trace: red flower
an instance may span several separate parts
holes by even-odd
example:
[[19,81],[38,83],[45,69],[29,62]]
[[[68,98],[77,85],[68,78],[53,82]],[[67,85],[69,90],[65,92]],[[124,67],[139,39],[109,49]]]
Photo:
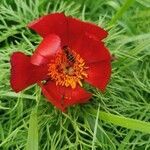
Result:
[[93,24],[85,22],[75,19],[71,17],[67,17],[61,13],[56,13],[44,16],[37,20],[29,24],[28,27],[32,29],[36,32],[43,37],[43,41],[39,45],[32,56],[27,56],[21,52],[15,52],[11,57],[11,85],[14,91],[18,92],[35,83],[38,83],[42,89],[43,94],[45,95],[50,102],[63,111],[65,110],[65,108],[71,105],[87,102],[92,95],[86,91],[82,87],[82,81],[87,82],[103,91],[105,89],[110,77],[111,71],[111,57],[107,49],[101,40],[107,36],[107,32],[101,28]]

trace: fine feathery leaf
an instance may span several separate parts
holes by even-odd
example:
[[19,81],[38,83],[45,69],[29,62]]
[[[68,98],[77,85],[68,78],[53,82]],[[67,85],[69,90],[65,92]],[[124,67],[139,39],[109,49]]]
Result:
[[111,26],[112,25],[116,23],[122,16],[127,9],[133,4],[134,0],[126,0],[122,6],[121,8],[120,6],[120,8],[112,18],[112,20],[111,20],[109,25]]

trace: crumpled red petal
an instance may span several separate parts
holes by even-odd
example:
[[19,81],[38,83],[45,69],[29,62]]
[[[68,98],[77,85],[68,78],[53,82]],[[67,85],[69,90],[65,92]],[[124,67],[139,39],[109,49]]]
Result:
[[59,36],[61,38],[62,42],[63,45],[68,44],[70,47],[70,44],[80,37],[81,35],[86,33],[87,34],[93,38],[93,39],[100,40],[104,39],[108,34],[107,31],[106,31],[100,27],[88,22],[84,22],[74,18],[65,16],[63,13],[55,13],[53,14],[49,14],[42,17],[28,24],[28,27],[36,32],[43,37],[45,37],[49,35],[50,34],[55,34]]
[[47,78],[47,72],[48,70],[47,65],[44,65],[39,67],[31,64],[30,61],[30,57],[26,56],[24,53],[20,52],[14,52],[11,57],[11,77],[10,81],[12,89],[16,92],[18,92],[35,83],[39,81],[41,81]]
[[84,35],[80,37],[76,42],[72,43],[71,48],[72,49],[76,51],[76,52],[80,54],[80,56],[84,59],[86,63],[91,63],[98,62],[106,60],[111,60],[111,56],[108,50],[105,46],[103,42],[95,40],[87,35]]
[[34,53],[31,57],[31,63],[35,65],[39,65],[48,64],[46,63],[50,62],[51,58],[52,60],[58,52],[61,52],[61,42],[60,38],[56,35],[55,34],[51,34],[49,35],[43,39],[43,41],[39,44]]
[[91,23],[87,22],[84,22],[78,19],[70,17],[67,17],[68,25],[68,33],[69,39],[68,43],[69,41],[69,47],[72,43],[73,42],[78,39],[80,39],[81,34],[82,35],[87,34],[92,38],[96,40],[100,40],[104,39],[108,35],[107,31],[106,31],[100,27]]
[[86,79],[85,80],[85,81],[98,88],[102,91],[104,91],[110,79],[111,73],[111,61],[102,61],[100,62],[99,62],[88,64],[89,69],[87,69],[88,78]]
[[43,85],[42,84],[38,84],[41,86],[43,94],[45,95],[50,102],[58,108],[63,111],[65,111],[65,109],[69,106],[76,104],[83,103],[87,102],[90,98],[91,96],[91,94],[86,91],[82,88],[78,86],[74,89],[73,89],[70,87],[66,88],[66,87],[59,86],[57,85],[56,87],[56,83],[52,81],[48,81],[47,83]]
[[61,37],[62,39],[64,35],[64,34],[66,31],[66,18],[64,14],[62,13],[53,13],[55,14],[50,14],[43,16],[40,18],[28,24],[28,27],[33,30],[37,32],[37,33],[43,37],[45,37],[50,34],[55,34]]

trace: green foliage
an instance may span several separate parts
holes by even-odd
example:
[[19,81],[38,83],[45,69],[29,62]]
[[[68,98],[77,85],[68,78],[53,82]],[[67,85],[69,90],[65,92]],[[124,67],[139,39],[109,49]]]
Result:
[[34,108],[31,113],[30,117],[29,126],[28,133],[28,137],[27,141],[26,150],[32,150],[30,149],[34,150],[37,150],[38,148],[38,128],[37,113],[37,108]]
[[[0,149],[5,150],[37,149],[48,150],[69,150],[86,150],[91,149],[114,150],[135,149],[146,150],[150,149],[149,124],[144,122],[150,122],[150,106],[149,102],[150,92],[150,71],[149,66],[150,50],[150,21],[149,0],[144,1],[136,0],[132,3],[128,0],[105,0],[87,0],[83,1],[75,0],[53,0],[49,1],[39,0],[1,0],[0,3],[0,87]],[[93,92],[93,98],[89,103],[69,108],[67,114],[62,113],[45,100],[38,86],[34,85],[19,93],[15,93],[11,90],[9,81],[10,75],[10,65],[9,60],[12,53],[19,50],[31,55],[34,50],[41,40],[39,36],[27,29],[26,26],[29,22],[43,15],[52,12],[63,12],[68,15],[72,15],[81,19],[91,21],[104,27],[109,31],[109,35],[105,41],[112,54],[116,54],[117,60],[112,63],[113,70],[111,80],[105,93],[102,93],[96,89],[88,86],[89,90]]]

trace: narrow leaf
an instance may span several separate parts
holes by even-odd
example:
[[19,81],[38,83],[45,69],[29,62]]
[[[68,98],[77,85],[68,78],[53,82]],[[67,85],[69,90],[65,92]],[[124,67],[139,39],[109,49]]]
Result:
[[95,150],[95,146],[96,136],[98,124],[99,112],[100,105],[99,105],[96,118],[94,130],[92,144],[92,150]]
[[[99,117],[99,119],[109,123],[112,123],[116,125],[124,127],[130,129],[139,131],[147,133],[150,133],[150,123],[148,122],[142,121],[135,119],[127,118],[123,116],[116,115],[109,113],[105,113],[107,112],[100,111],[99,114],[100,112]],[[96,109],[93,113],[93,110],[91,111],[92,115],[96,115],[96,111],[97,113]]]
[[38,150],[38,129],[37,114],[37,108],[34,108],[31,113],[29,122],[28,137],[27,141],[26,150]]

